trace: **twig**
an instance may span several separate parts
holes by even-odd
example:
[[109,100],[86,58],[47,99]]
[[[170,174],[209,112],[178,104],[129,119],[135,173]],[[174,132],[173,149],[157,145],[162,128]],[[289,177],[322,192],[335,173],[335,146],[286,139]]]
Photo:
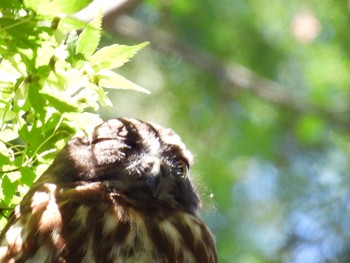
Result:
[[[216,77],[220,82],[224,81],[232,87],[226,95],[234,96],[238,90],[246,90],[265,100],[303,114],[312,114],[325,119],[329,122],[341,128],[346,129],[350,129],[350,119],[346,113],[341,111],[333,111],[313,105],[305,101],[303,97],[299,97],[289,91],[288,87],[260,76],[248,69],[236,63],[231,63],[227,65],[208,52],[190,46],[183,43],[168,33],[157,29],[149,28],[137,20],[125,15],[119,15],[113,23],[111,30],[123,36],[141,41],[149,41],[153,47],[158,50],[172,54],[178,54],[188,62]],[[109,27],[112,25],[108,24],[105,26]]]

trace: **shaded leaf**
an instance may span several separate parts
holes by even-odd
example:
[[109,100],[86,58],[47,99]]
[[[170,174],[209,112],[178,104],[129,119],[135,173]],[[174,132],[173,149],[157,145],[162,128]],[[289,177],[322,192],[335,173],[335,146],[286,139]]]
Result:
[[28,93],[28,97],[31,104],[35,111],[39,113],[42,117],[43,115],[44,117],[46,110],[45,111],[46,102],[42,94],[39,93],[39,87],[36,83],[32,83],[29,88]]
[[[1,186],[2,192],[4,196],[5,200],[6,200],[10,203],[15,193],[16,193],[17,185],[16,183],[12,183],[12,179],[9,178],[10,175],[10,177],[14,176],[10,173],[2,178],[1,182]],[[15,177],[20,177],[20,176],[19,172]]]
[[62,113],[65,112],[76,112],[80,110],[78,106],[77,108],[77,105],[75,105],[66,100],[65,101],[63,97],[55,97],[48,94],[44,94],[43,92],[43,96],[48,100],[50,104],[60,112]]

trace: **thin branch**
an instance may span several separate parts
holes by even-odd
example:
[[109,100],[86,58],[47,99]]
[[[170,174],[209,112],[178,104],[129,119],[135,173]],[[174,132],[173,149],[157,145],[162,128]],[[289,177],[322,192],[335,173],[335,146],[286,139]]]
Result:
[[13,168],[15,169],[7,170],[0,170],[0,174],[5,174],[19,171],[19,168]]
[[10,211],[15,209],[15,206],[11,206],[13,207],[9,206],[3,206],[5,207],[0,206],[0,211]]
[[303,114],[313,114],[325,119],[331,123],[345,129],[350,129],[350,119],[345,111],[331,111],[311,104],[307,102],[302,98],[289,91],[288,87],[281,84],[257,75],[257,74],[245,67],[236,63],[227,64],[221,61],[211,54],[196,47],[189,46],[177,39],[167,32],[147,27],[137,20],[129,16],[123,15],[118,11],[116,16],[110,13],[108,21],[105,25],[106,28],[126,37],[141,41],[149,41],[154,48],[161,51],[172,54],[178,54],[188,62],[212,75],[221,82],[224,81],[232,87],[227,95],[234,96],[238,90],[248,90],[257,96],[275,104],[282,106]]
[[162,31],[145,27],[144,25],[135,19],[125,15],[122,15],[116,19],[111,29],[124,36],[141,41],[149,40],[154,48],[168,53],[181,55],[186,60],[197,67],[211,74],[221,81],[223,80],[230,84],[234,87],[239,89],[250,90],[260,97],[272,102],[287,106],[298,111],[304,111],[308,110],[306,104],[301,102],[300,98],[296,98],[293,94],[289,93],[286,88],[279,84],[257,75],[252,71],[236,63],[226,65],[214,56],[205,51],[198,48],[194,48],[179,41],[167,32]]
[[96,15],[97,15],[99,10],[101,10],[103,14],[103,18],[104,22],[108,24],[112,21],[114,21],[116,17],[124,13],[138,5],[141,2],[138,0],[112,0],[114,1],[108,0],[94,0],[91,4],[77,13],[74,14],[74,17],[87,22],[93,20]]

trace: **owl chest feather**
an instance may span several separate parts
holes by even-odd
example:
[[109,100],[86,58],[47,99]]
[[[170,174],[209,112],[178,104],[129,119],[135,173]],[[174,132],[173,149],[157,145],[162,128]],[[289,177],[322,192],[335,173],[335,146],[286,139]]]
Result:
[[1,247],[0,256],[1,262],[84,262],[89,263],[102,262],[106,263],[133,262],[190,262],[215,262],[210,259],[215,257],[204,249],[206,241],[210,243],[212,239],[209,232],[196,216],[183,212],[176,213],[145,209],[141,210],[122,204],[112,195],[96,185],[66,189],[57,189],[55,185],[44,184],[41,188],[26,197],[25,201],[31,204],[21,211],[21,206],[17,207],[14,217],[14,223],[7,232],[6,237],[7,246]]

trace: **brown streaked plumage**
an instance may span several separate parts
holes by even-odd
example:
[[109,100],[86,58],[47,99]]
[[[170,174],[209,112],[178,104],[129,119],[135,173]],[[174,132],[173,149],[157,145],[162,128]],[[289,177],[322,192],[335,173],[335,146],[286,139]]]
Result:
[[59,154],[46,172],[33,186],[15,210],[8,224],[0,235],[0,262],[75,263],[83,262],[124,263],[147,262],[172,263],[217,263],[217,258],[214,240],[209,230],[197,216],[199,205],[199,199],[190,179],[187,170],[192,158],[177,134],[160,126],[128,118],[121,118],[107,121],[95,127],[92,131],[73,137]]

